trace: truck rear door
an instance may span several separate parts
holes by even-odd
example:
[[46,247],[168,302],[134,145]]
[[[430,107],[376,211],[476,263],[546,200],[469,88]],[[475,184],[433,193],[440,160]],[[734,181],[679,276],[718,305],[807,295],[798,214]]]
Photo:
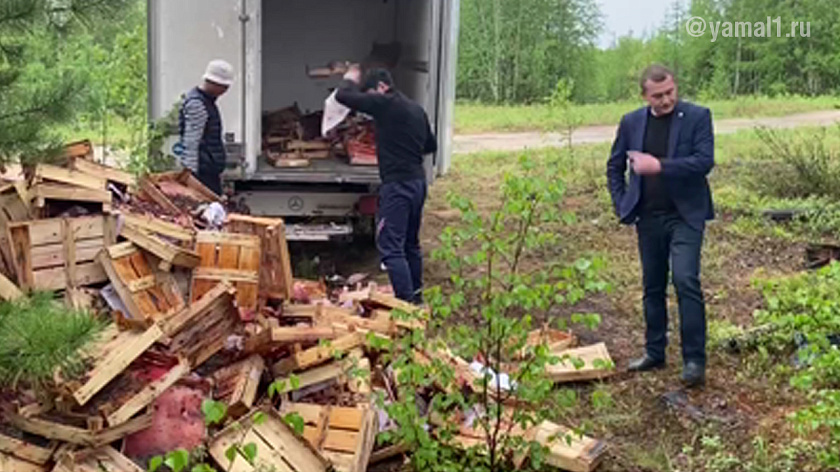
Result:
[[259,119],[260,113],[249,109],[249,84],[259,79],[259,60],[253,61],[254,56],[258,57],[259,43],[250,40],[259,36],[261,0],[148,0],[148,45],[149,113],[152,120],[168,115],[185,92],[201,83],[203,73],[207,63],[214,59],[223,59],[233,64],[236,74],[235,83],[219,102],[224,121],[225,141],[241,154],[248,152],[245,148],[258,144],[259,140],[245,135],[246,130],[260,128],[249,126],[246,120]]

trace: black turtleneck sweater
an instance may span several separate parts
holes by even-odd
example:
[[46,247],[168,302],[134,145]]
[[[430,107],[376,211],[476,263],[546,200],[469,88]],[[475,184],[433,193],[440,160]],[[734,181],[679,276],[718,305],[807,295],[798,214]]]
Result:
[[[666,115],[656,116],[649,114],[643,144],[643,151],[657,158],[661,161],[668,158],[668,146],[673,112]],[[675,206],[662,181],[661,175],[643,176],[642,189],[642,210],[646,213],[666,213],[675,210]]]

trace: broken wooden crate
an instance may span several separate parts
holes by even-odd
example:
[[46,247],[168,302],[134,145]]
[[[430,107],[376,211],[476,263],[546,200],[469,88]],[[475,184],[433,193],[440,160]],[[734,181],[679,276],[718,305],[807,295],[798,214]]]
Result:
[[236,214],[232,214],[227,217],[225,227],[229,232],[243,234],[251,234],[259,237],[261,242],[261,260],[259,289],[261,298],[269,298],[291,300],[294,280],[292,276],[291,261],[285,233],[285,224],[283,220],[278,218],[262,218]]
[[236,290],[226,282],[220,282],[180,312],[162,323],[162,329],[166,336],[161,342],[167,346],[167,352],[173,356],[182,356],[186,358],[192,367],[197,367],[217,352],[222,349],[228,336],[234,334],[239,320],[234,305]]
[[158,267],[162,270],[168,272],[174,266],[193,268],[199,265],[200,259],[197,253],[191,249],[185,248],[169,242],[146,230],[129,222],[125,222],[120,231],[120,236],[135,244],[153,255],[160,260]]
[[107,277],[100,264],[94,260],[105,245],[115,242],[113,219],[103,216],[91,216],[75,218],[59,218],[15,223],[9,224],[9,232],[12,245],[11,249],[17,280],[23,290],[38,290],[53,291],[105,282]]
[[143,252],[130,242],[125,242],[110,246],[99,253],[98,259],[128,312],[125,316],[136,322],[150,324],[172,317],[185,308],[184,299],[173,277],[168,273],[155,270],[151,268]]
[[90,418],[101,417],[108,426],[116,426],[127,422],[135,415],[151,404],[169,388],[182,378],[190,374],[190,366],[186,359],[179,359],[150,350],[146,352],[120,374],[86,404],[83,410]]
[[215,386],[215,399],[224,403],[228,406],[227,411],[228,417],[237,418],[244,415],[252,408],[257,397],[257,390],[266,364],[260,355],[252,355],[244,360],[216,371],[212,376]]
[[191,292],[191,300],[195,301],[221,281],[227,282],[235,286],[237,306],[240,310],[256,312],[258,307],[259,276],[261,257],[261,245],[259,237],[252,235],[203,231],[196,235],[196,251],[201,259],[200,265],[194,271]]
[[[326,472],[330,465],[307,442],[296,436],[283,419],[274,409],[253,411],[248,417],[227,427],[214,437],[210,444],[209,453],[221,468],[234,472],[252,472],[258,470],[274,470],[290,472]],[[227,451],[234,446],[252,443],[256,446],[256,455],[253,465],[242,453],[242,448],[236,448],[237,451],[232,460],[228,459]],[[254,419],[259,414],[259,419]]]
[[365,472],[374,446],[377,428],[375,411],[366,406],[354,408],[328,406],[300,403],[284,403],[281,414],[297,413],[304,421],[303,438],[340,472]]
[[116,325],[110,324],[97,337],[96,341],[89,343],[82,350],[81,355],[84,361],[90,368],[78,378],[68,379],[63,379],[61,373],[57,372],[55,376],[57,381],[64,392],[75,400],[78,405],[84,405],[98,392],[117,376],[156,342],[161,339],[163,332],[158,325],[153,325],[143,332],[119,331]]

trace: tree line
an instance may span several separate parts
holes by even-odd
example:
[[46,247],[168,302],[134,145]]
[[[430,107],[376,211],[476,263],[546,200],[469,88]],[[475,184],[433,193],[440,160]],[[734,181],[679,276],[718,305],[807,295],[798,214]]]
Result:
[[[538,103],[547,100],[561,78],[572,86],[571,100],[580,103],[608,102],[638,97],[638,75],[645,66],[653,62],[663,63],[676,70],[683,93],[693,97],[726,98],[742,95],[820,95],[837,93],[840,88],[840,21],[840,10],[834,2],[823,0],[675,0],[668,9],[659,28],[643,37],[628,36],[616,38],[608,49],[597,48],[597,39],[603,31],[603,17],[595,0],[461,0],[461,26],[457,83],[459,99],[491,103]],[[725,37],[718,29],[718,37],[712,42],[711,24],[766,23],[770,17],[773,35],[767,32],[761,37],[732,31]],[[703,18],[708,28],[704,35],[695,37],[686,30],[686,22],[693,17]],[[789,38],[792,20],[808,24],[807,36],[800,30]]]

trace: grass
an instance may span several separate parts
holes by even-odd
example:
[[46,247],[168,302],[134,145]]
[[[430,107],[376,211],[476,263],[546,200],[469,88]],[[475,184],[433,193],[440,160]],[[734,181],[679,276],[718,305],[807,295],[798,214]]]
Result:
[[71,311],[62,304],[53,300],[51,294],[38,294],[21,301],[0,304],[0,384],[14,388],[18,386],[35,387],[42,386],[50,382],[56,369],[60,368],[66,377],[71,378],[80,373],[84,366],[76,352],[102,329],[102,323],[88,313]]
[[[754,324],[753,312],[764,305],[763,296],[752,283],[757,276],[792,275],[803,271],[805,243],[816,240],[835,241],[840,237],[840,205],[824,197],[784,198],[763,193],[749,182],[761,166],[766,147],[756,131],[744,131],[716,138],[717,165],[710,178],[719,217],[708,226],[703,253],[702,281],[706,295],[710,330],[708,379],[706,389],[689,393],[689,401],[712,418],[698,424],[685,414],[663,407],[660,395],[679,388],[680,359],[678,321],[670,323],[669,365],[664,371],[640,375],[620,374],[602,382],[576,387],[582,404],[561,422],[573,426],[584,426],[590,435],[608,440],[612,449],[602,471],[663,471],[685,470],[715,472],[734,471],[771,472],[824,470],[813,455],[821,435],[801,437],[787,415],[809,403],[807,398],[789,386],[783,369],[767,369],[768,365],[783,364],[787,361],[759,355],[734,356],[717,347],[724,338]],[[627,361],[642,351],[644,325],[641,306],[641,275],[634,229],[618,225],[612,212],[604,175],[609,144],[578,146],[572,158],[565,150],[549,149],[529,151],[537,161],[562,166],[567,188],[565,207],[576,212],[578,221],[558,227],[563,246],[549,255],[568,262],[583,256],[600,255],[608,260],[607,278],[614,289],[608,294],[587,300],[580,310],[599,312],[604,319],[597,331],[578,333],[589,342],[605,341],[621,373]],[[504,172],[515,172],[517,153],[491,152],[454,156],[452,171],[433,185],[422,235],[425,249],[435,248],[435,239],[444,225],[458,224],[448,211],[445,195],[452,190],[475,200],[480,210],[489,211],[498,204],[497,189]],[[783,224],[774,223],[762,216],[764,209],[801,208],[822,212],[819,217]],[[445,284],[447,269],[430,260],[425,271],[428,286]],[[780,131],[780,139],[807,139],[818,132],[813,129]],[[606,411],[588,400],[595,390],[615,400]],[[840,131],[831,129],[825,141],[830,150],[840,152]],[[672,292],[669,299],[672,321],[677,319],[676,300]]]
[[[560,116],[553,116],[550,109],[544,105],[490,105],[470,103],[457,103],[455,115],[455,132],[461,134],[495,132],[534,131],[551,131],[561,128]],[[778,98],[748,96],[732,100],[716,100],[699,102],[711,109],[715,119],[739,118],[763,116],[778,116],[811,111],[837,109],[840,105],[840,98],[831,96],[811,97],[794,96]],[[630,101],[574,106],[574,116],[581,119],[583,126],[596,125],[615,125],[625,113],[644,104],[640,99]]]

